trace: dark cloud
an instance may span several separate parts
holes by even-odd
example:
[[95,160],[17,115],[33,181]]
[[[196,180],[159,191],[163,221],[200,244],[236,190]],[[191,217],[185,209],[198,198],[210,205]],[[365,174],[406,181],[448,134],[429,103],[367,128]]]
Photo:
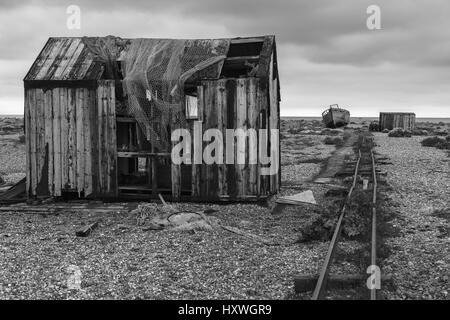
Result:
[[[446,0],[329,0],[303,1],[299,0],[283,1],[259,0],[234,1],[190,0],[167,1],[159,0],[124,1],[120,0],[97,1],[81,0],[37,0],[21,1],[3,0],[0,4],[0,39],[2,43],[0,54],[0,83],[9,83],[9,92],[21,92],[21,88],[10,90],[21,79],[49,36],[114,35],[129,37],[214,37],[276,34],[283,95],[283,112],[287,114],[301,106],[308,108],[319,108],[319,101],[326,103],[333,99],[351,103],[369,105],[363,97],[372,97],[373,103],[389,107],[396,105],[406,107],[431,103],[444,112],[450,102],[449,95],[442,86],[450,81],[450,20],[447,16],[450,11],[450,1]],[[73,4],[80,5],[82,12],[82,31],[71,31],[66,28],[66,7]],[[381,11],[382,30],[371,31],[366,28],[366,8],[372,4],[380,5]],[[0,100],[5,94],[5,90],[0,90]]]

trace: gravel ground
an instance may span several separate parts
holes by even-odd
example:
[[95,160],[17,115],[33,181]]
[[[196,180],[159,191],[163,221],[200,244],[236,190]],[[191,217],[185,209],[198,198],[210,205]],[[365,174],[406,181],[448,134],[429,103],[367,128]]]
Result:
[[[58,215],[0,213],[0,299],[131,299],[135,298],[150,299],[285,299],[295,298],[293,287],[293,277],[300,273],[309,274],[318,272],[319,263],[327,249],[327,243],[317,242],[306,244],[293,243],[298,239],[298,229],[307,218],[310,207],[306,206],[284,211],[281,215],[271,215],[271,208],[254,204],[204,205],[179,203],[178,209],[195,211],[211,208],[217,210],[213,215],[222,223],[276,242],[281,245],[269,246],[219,228],[212,231],[144,231],[135,225],[135,217],[119,213],[96,214],[62,212]],[[290,154],[292,150],[301,150],[294,157],[295,167],[283,167],[283,182],[289,180],[295,183],[310,179],[321,167],[320,161],[334,150],[334,146],[317,145],[316,149],[311,145],[325,137],[307,137],[303,146],[295,142],[291,148],[282,148],[282,158]],[[21,145],[13,146],[13,140],[9,140],[2,145],[1,169],[6,175],[19,174],[24,166],[24,153]],[[100,219],[100,226],[85,238],[75,237],[75,231],[85,224],[90,223]],[[69,290],[67,284],[74,267],[81,271],[81,290]],[[285,189],[282,194],[291,194],[299,190]],[[303,164],[302,160],[310,161],[314,156],[319,160]]]
[[324,135],[311,135],[291,134],[284,132],[283,135],[284,136],[281,142],[282,158],[281,163],[282,167],[281,174],[281,178],[282,184],[298,184],[309,181],[319,173],[322,167],[322,163],[337,149],[334,145],[323,145]]
[[[387,172],[387,182],[393,189],[390,199],[399,206],[395,208],[396,218],[391,222],[400,232],[385,240],[392,251],[388,259],[382,262],[382,271],[394,275],[395,292],[387,292],[387,299],[449,299],[450,284],[449,280],[450,260],[450,231],[449,227],[450,209],[450,159],[445,151],[432,148],[421,147],[420,142],[424,137],[400,138],[388,138],[386,134],[376,133],[376,151],[379,155],[388,157],[393,164],[380,165],[381,169]],[[441,210],[440,217],[435,215]]]
[[26,165],[25,162],[25,143],[19,143],[19,134],[4,134],[0,136],[0,175],[5,181],[7,183],[13,184],[21,180],[26,175],[25,170]]
[[[118,299],[282,299],[293,295],[293,276],[298,273],[314,273],[317,259],[326,248],[326,244],[312,245],[291,244],[296,238],[296,225],[300,214],[296,213],[273,216],[267,208],[256,205],[203,205],[181,204],[180,208],[187,210],[198,210],[209,208],[218,210],[214,215],[224,224],[282,243],[278,246],[268,246],[224,230],[180,232],[167,230],[146,232],[135,226],[134,217],[116,213],[100,214],[73,214],[65,213],[55,216],[46,216],[35,214],[4,213],[0,215],[0,299],[103,299],[107,298]],[[71,266],[77,266],[81,272],[81,290],[68,290],[67,283]],[[91,222],[101,218],[100,226],[85,238],[74,237],[74,233],[82,224]]]
[[[107,214],[63,213],[54,216],[36,214],[0,213],[0,299],[130,299],[134,298],[153,299],[270,299],[303,298],[293,294],[293,276],[300,273],[307,274],[317,273],[329,243],[317,241],[306,244],[294,244],[299,229],[308,218],[312,208],[308,205],[289,208],[278,215],[271,214],[271,208],[252,204],[209,205],[205,204],[178,204],[179,209],[195,211],[211,208],[218,211],[213,214],[221,223],[278,242],[279,246],[268,246],[222,229],[210,231],[145,231],[135,226],[135,216],[112,212]],[[449,284],[450,234],[448,225],[450,185],[449,159],[444,151],[420,146],[421,137],[405,138],[388,138],[383,134],[376,134],[377,152],[391,159],[393,165],[382,165],[382,170],[387,172],[387,182],[396,190],[390,195],[397,217],[391,222],[400,232],[386,240],[393,253],[381,264],[383,272],[393,274],[397,291],[386,292],[387,299],[448,299]],[[312,189],[319,204],[323,201],[326,187],[308,182],[320,171],[322,161],[331,155],[335,147],[322,145],[324,135],[291,135],[282,139],[282,183],[300,185],[302,189]],[[6,178],[23,174],[24,156],[23,146],[15,143],[15,136],[0,141],[0,171]],[[74,232],[82,226],[97,219],[101,220],[99,228],[86,238],[75,237]],[[68,290],[67,283],[74,265],[81,270],[81,290]],[[336,271],[356,272],[355,266],[344,262]],[[349,243],[341,249],[350,256],[357,245]],[[297,188],[282,188],[282,195],[302,192]],[[445,214],[438,217],[434,213],[442,209]]]

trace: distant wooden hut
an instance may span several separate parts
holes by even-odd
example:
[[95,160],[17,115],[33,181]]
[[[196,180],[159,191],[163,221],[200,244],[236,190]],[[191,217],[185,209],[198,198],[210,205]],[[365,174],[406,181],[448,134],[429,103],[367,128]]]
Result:
[[414,130],[415,126],[415,121],[416,115],[413,113],[389,112],[380,112],[379,123],[380,132],[385,129],[391,130],[395,128],[401,128],[407,130]]
[[[157,197],[160,192],[168,199],[203,200],[257,200],[278,192],[280,185],[280,170],[272,175],[261,175],[262,164],[231,165],[227,164],[174,164],[171,160],[171,148],[170,133],[177,128],[185,128],[193,133],[194,121],[202,121],[201,135],[209,128],[219,129],[226,136],[225,129],[280,129],[279,81],[275,39],[274,35],[248,38],[195,40],[95,38],[50,38],[42,50],[24,79],[27,182],[28,197],[65,196],[84,198],[98,198],[111,197],[148,199]],[[258,156],[279,155],[279,142],[268,136],[267,150],[258,150],[258,146],[246,146],[234,154],[248,158],[252,147]],[[129,81],[128,88],[124,85],[128,70],[140,72],[143,79],[151,78],[152,82],[146,91],[145,82]],[[182,71],[182,87],[178,79],[168,78]],[[145,70],[139,70],[141,65],[148,63],[150,57],[154,62]],[[166,95],[167,112],[161,113],[165,106],[161,101]],[[130,88],[141,91],[133,97]],[[207,143],[200,141],[200,147]]]

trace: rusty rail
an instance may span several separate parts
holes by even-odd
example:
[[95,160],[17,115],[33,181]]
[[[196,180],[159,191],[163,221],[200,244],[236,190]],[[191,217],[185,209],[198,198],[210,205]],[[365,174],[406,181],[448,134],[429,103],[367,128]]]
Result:
[[[377,187],[378,187],[376,174],[375,161],[373,151],[371,151],[371,157],[373,170],[372,175],[373,173],[373,189],[372,212],[372,223],[371,246],[371,265],[376,266],[377,255],[376,254],[377,242],[376,244],[377,239],[376,235],[377,217],[376,207],[377,197]],[[372,288],[370,291],[370,300],[377,300],[377,295],[376,288]]]
[[349,200],[356,185],[358,174],[359,167],[361,159],[361,152],[359,149],[359,156],[356,165],[352,185],[347,196],[339,217],[327,254],[323,265],[314,291],[312,296],[312,300],[316,300],[321,299],[326,288],[326,284],[329,273],[329,269],[333,260],[334,256],[337,246],[338,240],[340,236],[342,226],[342,222],[344,217],[348,201]]
[[[323,264],[312,296],[312,300],[322,299],[327,285],[327,280],[329,276],[329,270],[334,258],[341,233],[343,220],[345,216],[347,205],[356,185],[361,162],[362,155],[361,148],[358,152],[358,158],[355,169],[353,178],[353,182],[340,213],[340,215]],[[372,211],[371,242],[371,265],[376,267],[377,254],[376,256],[377,240],[376,236],[377,214],[376,210],[377,194],[377,189],[378,185],[376,175],[375,158],[372,150],[370,150],[372,168],[373,184]],[[377,295],[376,288],[372,288],[370,291],[370,300],[377,300]],[[366,143],[366,137],[363,135],[362,143]]]

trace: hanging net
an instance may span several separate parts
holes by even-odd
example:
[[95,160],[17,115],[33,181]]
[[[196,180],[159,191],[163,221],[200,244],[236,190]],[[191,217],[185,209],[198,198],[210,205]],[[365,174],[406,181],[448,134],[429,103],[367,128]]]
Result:
[[[185,122],[184,98],[185,94],[185,83],[193,79],[201,71],[210,69],[216,71],[213,77],[219,77],[217,65],[225,60],[229,47],[230,41],[225,39],[219,40],[186,40],[164,39],[123,39],[118,37],[109,36],[105,37],[85,37],[81,40],[98,61],[104,66],[104,78],[109,79],[123,79],[123,94],[126,98],[126,105],[127,113],[135,118],[143,131],[148,141],[155,147],[155,151],[164,152],[171,150],[170,136],[173,129],[184,126]],[[121,102],[117,98],[116,102]]]
[[123,58],[125,68],[123,84],[123,89],[126,96],[128,113],[136,119],[150,143],[154,146],[156,151],[163,152],[170,151],[170,136],[173,129],[184,126],[185,120],[184,100],[185,94],[185,83],[197,73],[224,61],[229,47],[229,40],[180,40],[158,39],[134,39]]

